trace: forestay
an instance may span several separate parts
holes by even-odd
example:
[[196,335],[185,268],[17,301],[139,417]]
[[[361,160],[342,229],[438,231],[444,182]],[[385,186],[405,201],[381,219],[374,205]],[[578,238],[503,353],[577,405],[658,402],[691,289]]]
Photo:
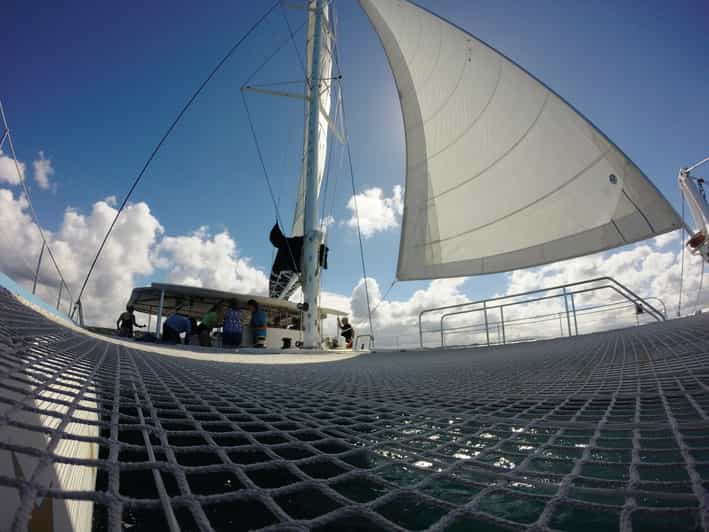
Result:
[[402,280],[461,276],[512,270],[551,262],[612,248],[679,228],[681,221],[674,210],[639,168],[594,126],[554,92],[509,59],[476,38],[422,8],[403,0],[360,0],[384,46],[398,90],[404,122],[406,142],[406,193],[397,277]]
[[[322,29],[321,80],[309,80],[310,86],[316,90],[320,90],[320,98],[321,112],[319,121],[318,136],[316,147],[317,169],[318,195],[324,173],[326,161],[328,134],[328,116],[331,108],[332,66],[332,42],[329,21],[329,11],[326,3],[323,9],[323,18],[325,22]],[[306,161],[307,157],[306,151],[308,144],[308,129],[306,123],[304,134],[304,152],[299,191],[297,199],[292,230],[293,236],[302,236],[304,232],[305,184]],[[309,14],[307,40],[311,43],[314,33],[314,18],[312,10]],[[307,61],[306,72],[311,72],[312,56],[312,46],[307,46]],[[309,110],[308,98],[306,98],[305,114],[307,118]]]

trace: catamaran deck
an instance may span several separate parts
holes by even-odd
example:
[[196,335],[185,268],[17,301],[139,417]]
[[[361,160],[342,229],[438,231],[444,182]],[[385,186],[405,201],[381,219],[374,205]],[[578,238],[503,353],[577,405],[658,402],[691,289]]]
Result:
[[[93,530],[163,530],[173,514],[179,530],[313,529],[318,530],[662,530],[709,530],[709,317],[702,316],[643,327],[544,342],[480,349],[369,354],[325,362],[290,364],[229,363],[150,352],[72,330],[45,318],[0,288],[0,455],[3,461],[20,456],[34,460],[34,470],[23,475],[0,475],[0,486],[3,510],[12,530],[26,529],[39,496],[93,500]],[[96,472],[96,490],[68,492],[46,480],[45,473],[60,462]],[[94,442],[99,454],[82,459],[55,452],[61,440]],[[46,447],[21,446],[7,434],[44,432]],[[80,435],[75,426],[94,423],[95,436]]]

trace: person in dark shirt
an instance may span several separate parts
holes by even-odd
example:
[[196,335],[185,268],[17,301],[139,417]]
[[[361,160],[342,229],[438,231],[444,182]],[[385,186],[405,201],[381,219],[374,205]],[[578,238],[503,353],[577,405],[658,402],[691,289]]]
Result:
[[162,341],[168,343],[174,343],[178,344],[182,343],[180,334],[184,332],[185,334],[185,344],[189,344],[189,336],[196,324],[195,320],[180,314],[171,314],[166,320],[163,325],[162,334]]
[[252,341],[254,347],[262,348],[265,347],[267,332],[267,317],[265,312],[260,307],[257,301],[252,299],[248,301],[248,307],[251,312],[251,317],[249,325],[252,335]]
[[222,345],[226,348],[236,348],[240,347],[242,340],[242,333],[241,314],[236,300],[232,300],[224,315]]
[[134,312],[134,308],[132,305],[128,305],[125,312],[122,313],[117,321],[117,327],[119,336],[124,337],[133,337],[134,334],[133,327],[143,328],[146,326],[144,325],[137,324]]
[[338,325],[341,330],[341,335],[345,340],[347,349],[352,349],[355,332],[352,326],[349,322],[347,317],[343,317],[341,321],[338,316]]

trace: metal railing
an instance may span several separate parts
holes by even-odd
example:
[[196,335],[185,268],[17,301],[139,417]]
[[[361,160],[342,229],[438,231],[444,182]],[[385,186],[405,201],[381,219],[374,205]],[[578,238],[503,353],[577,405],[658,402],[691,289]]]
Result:
[[[37,229],[42,243],[39,253],[37,263],[32,280],[31,294],[36,295],[38,284],[44,284],[49,287],[57,287],[58,292],[56,306],[56,310],[61,312],[62,297],[68,298],[69,306],[73,298],[71,291],[65,280],[62,272],[48,241],[44,230],[40,224],[38,216],[33,204],[29,189],[27,186],[25,173],[22,169],[22,163],[18,160],[11,130],[1,101],[0,104],[0,154],[6,142],[9,149],[8,155],[17,177],[17,182],[21,185],[27,205],[31,219]],[[39,280],[42,273],[42,265],[46,252],[57,275],[57,283],[43,283]],[[50,306],[49,302],[45,302]]]
[[363,342],[360,346],[360,339],[367,338],[368,340],[368,345],[367,349],[374,349],[374,337],[372,334],[368,334],[364,333],[366,334],[361,334],[356,336],[352,347],[356,350],[365,350],[365,345]]
[[[491,345],[488,312],[492,310],[499,310],[499,320],[495,323],[501,326],[502,344],[507,343],[505,328],[505,309],[514,306],[555,299],[563,298],[564,308],[563,314],[566,318],[568,333],[572,337],[572,319],[574,324],[574,331],[578,334],[577,315],[574,296],[602,290],[609,290],[619,295],[625,300],[635,305],[637,310],[646,313],[657,321],[664,321],[666,316],[649,303],[647,299],[656,299],[664,306],[664,302],[656,298],[643,298],[621,283],[611,277],[605,276],[592,279],[491,298],[422,310],[418,317],[420,347],[424,348],[424,332],[429,333],[433,331],[423,331],[423,316],[435,312],[442,313],[439,323],[440,336],[441,340],[440,347],[445,347],[445,321],[450,317],[479,312],[483,316],[486,345]],[[558,293],[548,295],[542,294],[554,291]],[[597,286],[584,287],[593,284]]]

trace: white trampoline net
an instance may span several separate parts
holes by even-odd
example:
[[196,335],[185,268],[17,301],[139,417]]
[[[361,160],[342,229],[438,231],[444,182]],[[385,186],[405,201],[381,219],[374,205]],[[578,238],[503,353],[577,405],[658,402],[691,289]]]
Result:
[[372,354],[334,363],[279,366],[232,364],[191,360],[130,349],[72,332],[46,320],[0,289],[0,488],[3,509],[0,529],[24,530],[40,523],[42,505],[68,500],[72,504],[55,504],[52,519],[102,531],[167,529],[170,514],[178,530],[465,530],[545,530],[592,531],[709,530],[707,511],[709,480],[709,321],[702,317],[557,341],[484,349]]

